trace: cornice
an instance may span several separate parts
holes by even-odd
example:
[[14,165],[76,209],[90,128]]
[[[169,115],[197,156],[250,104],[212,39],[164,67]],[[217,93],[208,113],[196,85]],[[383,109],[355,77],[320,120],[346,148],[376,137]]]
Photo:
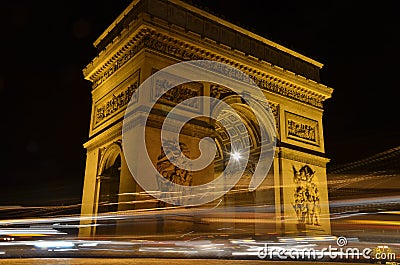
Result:
[[[224,51],[225,47],[218,47],[219,51],[211,44],[208,45],[202,41],[194,44],[187,40],[178,39],[178,33],[172,33],[168,30],[169,35],[161,29],[152,25],[142,24],[135,32],[129,41],[125,42],[118,51],[115,51],[113,56],[109,56],[106,62],[92,70],[90,75],[86,77],[93,82],[93,89],[97,87],[117,71],[138,52],[144,48],[157,51],[172,56],[181,60],[212,60],[222,62],[228,64],[241,70],[253,78],[253,79],[261,88],[308,104],[315,107],[322,109],[322,102],[331,96],[332,89],[310,80],[304,80],[289,72],[281,68],[274,67],[265,62],[250,58],[245,55],[238,54],[233,51]],[[305,86],[297,85],[305,82]],[[235,57],[233,59],[227,57]],[[252,64],[256,66],[248,66]],[[172,37],[170,35],[177,35]]]
[[326,164],[330,161],[330,159],[323,157],[303,152],[283,147],[279,147],[278,150],[278,156],[284,159],[294,160],[295,161],[303,163],[308,164],[314,165],[326,168]]
[[113,22],[94,42],[93,45],[96,47],[100,42],[102,40],[114,29],[129,12],[142,0],[133,0],[125,9]]
[[89,151],[102,146],[117,138],[121,138],[122,134],[122,122],[119,122],[105,131],[91,138],[85,143],[84,142],[83,147]]
[[96,77],[107,69],[115,62],[124,58],[131,49],[131,47],[136,45],[143,37],[149,33],[148,29],[143,25],[138,27],[134,31],[129,33],[131,37],[127,40],[117,46],[116,44],[112,43],[108,46],[110,46],[107,50],[107,52],[103,52],[96,56],[83,70],[83,74],[86,79],[93,82],[96,78]]
[[[180,0],[165,0],[168,2],[199,15],[208,18],[216,23],[220,24],[252,38],[277,49],[283,52],[291,55],[302,60],[311,64],[319,68],[323,68],[323,64],[315,60],[281,45],[266,38],[258,35],[248,30],[234,24],[221,18],[207,12],[189,4]],[[93,44],[96,47],[121,21],[131,10],[135,8],[141,0],[134,0],[115,20],[99,37]]]
[[[303,87],[309,87],[317,93],[324,97],[324,100],[330,98],[333,91],[333,89],[329,87],[299,74],[272,64],[269,62],[244,53],[225,45],[206,38],[203,38],[197,34],[192,32],[187,32],[183,29],[178,27],[171,27],[167,22],[157,18],[157,19],[148,20],[144,15],[142,23],[152,30],[158,33],[163,33],[168,38],[173,38],[172,42],[175,42],[177,46],[182,44],[184,48],[188,44],[196,48],[195,49],[204,49],[210,54],[207,59],[212,58],[216,61],[224,62],[236,67],[250,76],[262,76],[266,74],[264,70],[268,70],[268,75],[278,83],[282,83],[283,85]],[[230,57],[235,58],[234,62]]]
[[220,24],[239,32],[252,38],[260,41],[266,44],[279,50],[294,56],[316,66],[322,69],[323,64],[319,62],[292,50],[270,40],[256,34],[252,32],[220,18],[216,16],[184,2],[180,0],[167,0],[184,8],[199,14],[212,20]]

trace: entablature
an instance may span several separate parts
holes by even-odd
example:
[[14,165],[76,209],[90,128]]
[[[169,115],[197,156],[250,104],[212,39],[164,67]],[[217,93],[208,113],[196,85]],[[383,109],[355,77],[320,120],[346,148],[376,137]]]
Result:
[[106,30],[94,43],[100,55],[105,53],[122,37],[126,34],[135,22],[140,21],[143,16],[151,17],[153,20],[162,21],[171,29],[181,29],[187,33],[194,34],[202,38],[240,52],[247,55],[247,56],[270,62],[272,64],[297,73],[309,79],[319,81],[319,69],[324,65],[319,62],[254,33],[198,8],[179,0],[134,0]]
[[108,60],[104,60],[102,64],[98,63],[97,67],[86,68],[86,78],[93,81],[93,90],[102,84],[136,54],[143,49],[149,49],[178,59],[183,61],[190,60],[212,60],[224,63],[232,66],[244,72],[250,76],[260,88],[307,104],[322,109],[323,107],[323,101],[330,97],[333,90],[328,87],[314,81],[307,79],[287,70],[274,66],[267,62],[238,53],[234,50],[216,44],[212,44],[203,39],[196,39],[192,37],[182,36],[184,32],[180,32],[176,30],[166,29],[161,26],[152,24],[152,21],[142,21],[142,23],[124,43],[126,45],[119,45],[118,50],[108,56]]

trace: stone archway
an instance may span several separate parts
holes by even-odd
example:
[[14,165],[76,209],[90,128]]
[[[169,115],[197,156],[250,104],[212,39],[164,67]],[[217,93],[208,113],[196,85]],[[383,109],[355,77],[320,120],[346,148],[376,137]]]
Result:
[[[255,114],[248,105],[244,103],[239,95],[231,94],[219,98],[229,105],[235,112],[236,116],[229,111],[223,111],[216,106],[212,111],[219,114],[219,120],[214,120],[215,138],[218,152],[214,163],[217,176],[223,170],[233,153],[232,142],[236,142],[236,146],[246,146],[250,148],[249,160],[245,171],[241,178],[232,190],[223,196],[223,204],[226,208],[226,214],[225,221],[220,227],[231,227],[235,231],[231,233],[240,234],[243,230],[248,234],[256,235],[262,233],[271,232],[275,231],[275,223],[262,222],[266,215],[266,205],[273,209],[276,208],[273,185],[273,168],[272,166],[267,178],[260,187],[253,191],[248,190],[249,185],[259,159],[260,159],[261,143],[262,145],[260,128]],[[228,131],[231,130],[232,139],[229,138]],[[272,212],[268,217],[274,218]],[[252,218],[255,222],[249,222]],[[261,223],[255,223],[256,219]],[[248,138],[243,136],[248,134]],[[266,139],[267,142],[272,139]],[[275,210],[268,210],[273,212]]]
[[105,151],[100,163],[99,172],[97,178],[97,186],[98,192],[97,203],[97,207],[96,211],[99,218],[97,221],[96,235],[115,234],[116,228],[116,219],[106,220],[102,220],[100,215],[107,213],[118,212],[119,193],[121,172],[121,148],[119,143],[112,143]]
[[[214,120],[214,127],[216,134],[217,152],[217,158],[214,162],[217,170],[223,170],[225,162],[229,160],[229,156],[235,151],[234,148],[241,147],[250,147],[249,161],[248,166],[251,166],[252,161],[257,161],[259,156],[261,141],[260,132],[260,128],[254,113],[247,105],[243,103],[241,97],[237,95],[231,95],[221,99],[226,103],[231,106],[235,113],[231,113],[231,111],[218,109],[218,106],[211,111],[218,113],[218,120]],[[247,171],[252,169],[245,169],[249,176],[253,172],[247,172]],[[229,138],[228,131],[232,134],[232,139]]]

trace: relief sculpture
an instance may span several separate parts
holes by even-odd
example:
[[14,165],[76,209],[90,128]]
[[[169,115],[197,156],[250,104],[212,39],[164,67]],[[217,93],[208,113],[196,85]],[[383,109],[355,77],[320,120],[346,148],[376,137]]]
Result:
[[[180,103],[188,99],[202,95],[203,84],[194,82],[182,84],[169,89],[172,85],[168,80],[164,79],[156,79],[153,93],[153,98],[156,98],[162,95],[160,99],[163,103],[171,105],[175,105]],[[198,109],[200,108],[200,104],[199,100],[192,100],[189,104],[189,102],[183,103],[191,108]]]
[[294,199],[293,206],[297,216],[299,224],[315,225],[319,226],[320,212],[320,202],[319,193],[317,185],[314,180],[315,172],[307,165],[305,165],[297,171],[293,165],[294,176],[293,180],[295,185],[294,194]]
[[137,101],[137,94],[133,93],[138,89],[140,81],[140,75],[139,77],[140,70],[137,70],[133,75],[136,77],[131,81],[129,85],[124,85],[126,87],[116,88],[111,95],[106,96],[105,98],[95,105],[95,110],[94,125],[95,127],[99,125],[104,122],[118,113],[126,107],[131,99],[133,103]]
[[[168,181],[159,181],[159,190],[164,193],[164,197],[168,197],[173,199],[174,201],[178,202],[187,194],[183,194],[183,190],[179,187],[175,188],[171,185],[169,181],[182,186],[190,186],[192,181],[192,176],[190,171],[175,166],[172,162],[183,164],[183,157],[190,157],[190,153],[189,150],[185,144],[181,142],[178,144],[177,142],[168,140],[164,142],[166,148],[171,154],[171,160],[168,159],[163,147],[161,147],[161,152],[157,159],[156,166],[158,171],[163,178]],[[159,201],[157,205],[159,207],[164,207],[166,202]],[[188,165],[184,167],[187,168]]]
[[288,120],[288,135],[300,138],[311,141],[316,142],[316,128],[312,126],[306,124],[302,124],[298,122],[292,120]]

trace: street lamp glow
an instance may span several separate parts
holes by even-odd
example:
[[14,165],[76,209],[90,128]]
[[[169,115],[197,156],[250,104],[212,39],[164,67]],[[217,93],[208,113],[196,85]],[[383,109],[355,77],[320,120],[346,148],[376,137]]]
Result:
[[241,159],[241,154],[238,152],[233,152],[231,155],[233,159],[237,160],[237,161]]

